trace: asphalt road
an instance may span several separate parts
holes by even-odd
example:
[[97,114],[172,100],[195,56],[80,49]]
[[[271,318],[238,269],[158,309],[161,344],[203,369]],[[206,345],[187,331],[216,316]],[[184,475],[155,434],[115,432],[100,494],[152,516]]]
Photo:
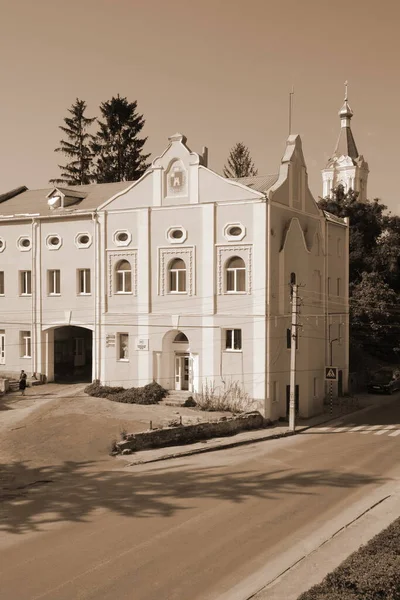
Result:
[[33,468],[28,462],[3,466],[1,473],[0,538],[0,600],[214,600],[225,597],[243,581],[250,581],[244,598],[251,593],[251,574],[268,569],[268,564],[306,537],[317,533],[324,524],[344,513],[348,507],[389,482],[399,481],[400,431],[400,397],[395,397],[390,405],[361,414],[348,415],[342,425],[312,429],[298,436],[132,468],[117,460],[109,469],[99,465],[71,462],[55,466]]

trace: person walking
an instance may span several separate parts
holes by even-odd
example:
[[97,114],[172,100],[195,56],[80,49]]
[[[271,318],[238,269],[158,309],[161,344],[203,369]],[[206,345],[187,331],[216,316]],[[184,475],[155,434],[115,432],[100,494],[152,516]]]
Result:
[[24,396],[25,396],[25,391],[27,384],[27,376],[24,370],[21,370],[19,382],[19,388],[21,391],[21,395]]

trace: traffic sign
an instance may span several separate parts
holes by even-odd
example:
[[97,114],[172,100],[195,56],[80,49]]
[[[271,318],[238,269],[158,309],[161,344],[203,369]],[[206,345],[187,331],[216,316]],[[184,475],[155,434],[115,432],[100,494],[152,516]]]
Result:
[[329,366],[325,366],[325,380],[328,381],[337,381],[338,379],[338,367]]

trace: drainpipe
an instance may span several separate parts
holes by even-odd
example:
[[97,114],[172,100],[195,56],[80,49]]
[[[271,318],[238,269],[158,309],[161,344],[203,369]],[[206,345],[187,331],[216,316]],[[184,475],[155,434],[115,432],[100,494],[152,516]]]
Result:
[[94,240],[95,258],[94,281],[94,331],[92,347],[92,360],[94,360],[92,367],[92,378],[96,380],[100,378],[99,372],[100,360],[100,335],[101,331],[100,316],[101,312],[100,307],[101,294],[99,289],[100,279],[99,273],[100,265],[100,256],[99,245],[100,241],[99,230],[98,214],[94,211],[91,215],[94,229]]
[[271,380],[270,368],[271,328],[270,318],[271,310],[271,243],[271,207],[270,200],[266,196],[267,208],[267,272],[266,276],[267,292],[267,304],[266,341],[266,383],[265,387],[266,397],[268,401],[268,416],[266,413],[264,418],[273,418],[276,416],[271,414],[271,392],[270,394],[271,385],[270,378]]
[[32,239],[32,246],[31,289],[32,298],[31,305],[31,351],[32,355],[31,360],[31,368],[32,374],[37,372],[37,343],[36,320],[36,308],[37,304],[36,299],[36,292],[37,288],[36,275],[37,271],[36,266],[37,247],[36,238],[38,224],[35,218],[32,218],[32,231],[31,235]]

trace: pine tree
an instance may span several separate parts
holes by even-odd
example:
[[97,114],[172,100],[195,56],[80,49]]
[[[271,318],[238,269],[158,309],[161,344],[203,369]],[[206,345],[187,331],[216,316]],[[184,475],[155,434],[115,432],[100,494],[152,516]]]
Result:
[[137,113],[137,102],[128,102],[127,98],[117,96],[99,105],[103,121],[99,121],[99,131],[93,139],[91,147],[96,159],[96,165],[94,173],[95,182],[101,183],[136,180],[145,172],[149,165],[146,161],[150,155],[142,153],[144,145],[147,139],[138,137],[145,123],[143,116]]
[[223,173],[226,178],[236,178],[254,176],[258,174],[258,171],[255,167],[250,155],[249,150],[243,143],[239,142],[231,149],[227,162],[227,165],[224,166]]
[[66,135],[68,139],[60,141],[60,147],[56,148],[54,152],[61,152],[72,160],[65,165],[58,165],[61,170],[61,178],[51,179],[49,183],[58,184],[76,185],[89,184],[91,180],[92,154],[90,148],[91,135],[87,131],[96,118],[89,118],[85,116],[86,106],[86,102],[77,98],[75,102],[68,111],[72,117],[63,118],[66,126],[60,126],[60,128]]

